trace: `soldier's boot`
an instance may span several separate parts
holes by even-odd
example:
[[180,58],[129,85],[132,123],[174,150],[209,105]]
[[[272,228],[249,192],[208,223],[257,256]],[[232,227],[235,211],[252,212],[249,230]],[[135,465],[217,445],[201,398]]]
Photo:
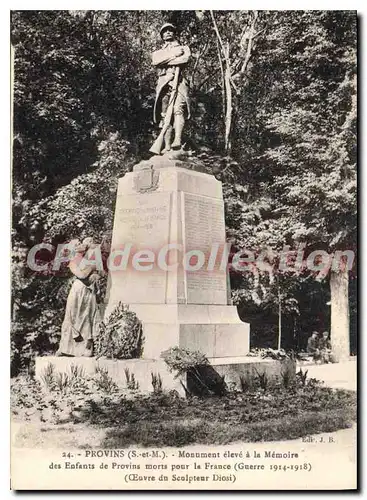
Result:
[[182,133],[185,121],[184,116],[181,114],[176,114],[174,117],[174,124],[175,136],[174,141],[172,144],[172,149],[181,149],[182,144],[181,143],[182,137]]
[[167,130],[164,136],[164,144],[165,146],[163,150],[162,149],[162,154],[171,150],[172,136],[173,128],[171,124],[167,129]]

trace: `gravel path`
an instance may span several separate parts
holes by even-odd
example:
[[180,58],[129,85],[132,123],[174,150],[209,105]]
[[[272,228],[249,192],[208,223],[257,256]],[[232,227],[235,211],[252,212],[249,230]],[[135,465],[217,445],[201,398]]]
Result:
[[298,365],[297,370],[301,367],[302,371],[308,370],[308,378],[315,378],[324,381],[325,385],[330,387],[357,391],[357,358],[351,358],[351,360],[339,363],[332,364],[304,365]]

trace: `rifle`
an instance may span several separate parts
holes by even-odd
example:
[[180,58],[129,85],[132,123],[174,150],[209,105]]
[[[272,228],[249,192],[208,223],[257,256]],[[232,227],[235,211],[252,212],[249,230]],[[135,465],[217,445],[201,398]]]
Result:
[[175,74],[173,82],[172,89],[169,102],[164,120],[163,126],[159,135],[153,144],[149,151],[155,154],[159,155],[161,152],[165,135],[171,123],[173,112],[174,103],[177,95],[178,87],[178,83],[180,68],[178,65],[175,69]]

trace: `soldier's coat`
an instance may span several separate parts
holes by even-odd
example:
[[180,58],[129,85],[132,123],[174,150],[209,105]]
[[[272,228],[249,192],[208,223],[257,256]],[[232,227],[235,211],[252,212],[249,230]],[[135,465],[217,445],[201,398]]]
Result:
[[[158,123],[161,119],[160,114],[161,111],[160,106],[161,97],[166,87],[174,78],[175,70],[175,66],[162,63],[157,65],[157,59],[161,59],[166,55],[165,59],[169,60],[171,57],[169,49],[180,46],[184,49],[184,55],[182,56],[188,60],[191,55],[190,48],[187,46],[181,46],[177,40],[174,41],[165,43],[163,47],[152,54],[152,63],[159,69],[156,91],[156,95],[153,114],[154,123]],[[187,107],[187,117],[190,118],[190,108],[189,87],[188,83],[183,74],[183,70],[187,64],[184,63],[179,65],[181,69],[181,73],[179,81],[178,90],[179,96],[175,99],[179,98],[183,99]]]

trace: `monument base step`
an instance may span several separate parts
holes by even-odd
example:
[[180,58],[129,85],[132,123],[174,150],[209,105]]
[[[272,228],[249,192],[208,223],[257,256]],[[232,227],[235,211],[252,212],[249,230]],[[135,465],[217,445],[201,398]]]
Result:
[[95,375],[97,367],[106,369],[112,380],[122,389],[127,389],[127,384],[125,370],[129,371],[130,376],[133,374],[137,383],[139,384],[139,390],[143,392],[153,392],[152,379],[152,373],[161,376],[164,390],[176,390],[182,395],[183,389],[179,379],[174,379],[174,374],[170,373],[166,364],[163,360],[141,359],[114,360],[101,358],[97,359],[93,357],[69,357],[45,356],[43,357],[37,357],[35,361],[35,376],[37,380],[41,380],[42,373],[50,362],[56,372],[65,372],[70,373],[70,367],[73,365],[83,369],[87,376],[91,376]]
[[[181,382],[188,382],[174,377],[163,360],[134,359],[124,360],[113,360],[82,357],[67,357],[46,356],[35,358],[35,375],[37,380],[42,381],[42,375],[49,364],[53,365],[55,372],[64,372],[69,373],[72,365],[82,368],[87,376],[94,376],[97,367],[104,368],[115,383],[122,389],[127,389],[125,370],[129,370],[130,376],[134,374],[135,379],[139,386],[139,391],[146,392],[153,392],[152,374],[161,376],[163,391],[176,390],[181,396],[185,395]],[[228,358],[209,358],[211,371],[224,378],[227,386],[232,389],[241,390],[241,384],[245,381],[251,386],[259,376],[265,373],[270,384],[277,382],[281,382],[284,371],[289,369],[291,376],[295,376],[296,370],[296,363],[290,360],[282,361],[271,360],[248,356]]]
[[144,341],[143,346],[143,359],[155,359],[159,358],[162,352],[174,346],[201,352],[208,357],[231,357],[237,354],[245,356],[249,351],[249,325],[244,323],[232,324],[173,324],[147,323],[143,322]]
[[176,304],[129,304],[130,309],[135,312],[142,323],[144,340],[142,358],[147,359],[159,359],[162,352],[174,346],[194,350],[198,350],[207,356],[215,358],[220,357],[247,356],[249,349],[249,333],[250,325],[241,321],[235,306],[228,305]]
[[296,376],[296,362],[289,359],[281,361],[252,356],[238,357],[227,358],[208,358],[211,365],[220,376],[225,376],[225,383],[234,385],[232,386],[238,389],[241,389],[241,378],[251,385],[260,375],[265,374],[270,384],[281,383],[283,375],[287,370],[292,378]]

